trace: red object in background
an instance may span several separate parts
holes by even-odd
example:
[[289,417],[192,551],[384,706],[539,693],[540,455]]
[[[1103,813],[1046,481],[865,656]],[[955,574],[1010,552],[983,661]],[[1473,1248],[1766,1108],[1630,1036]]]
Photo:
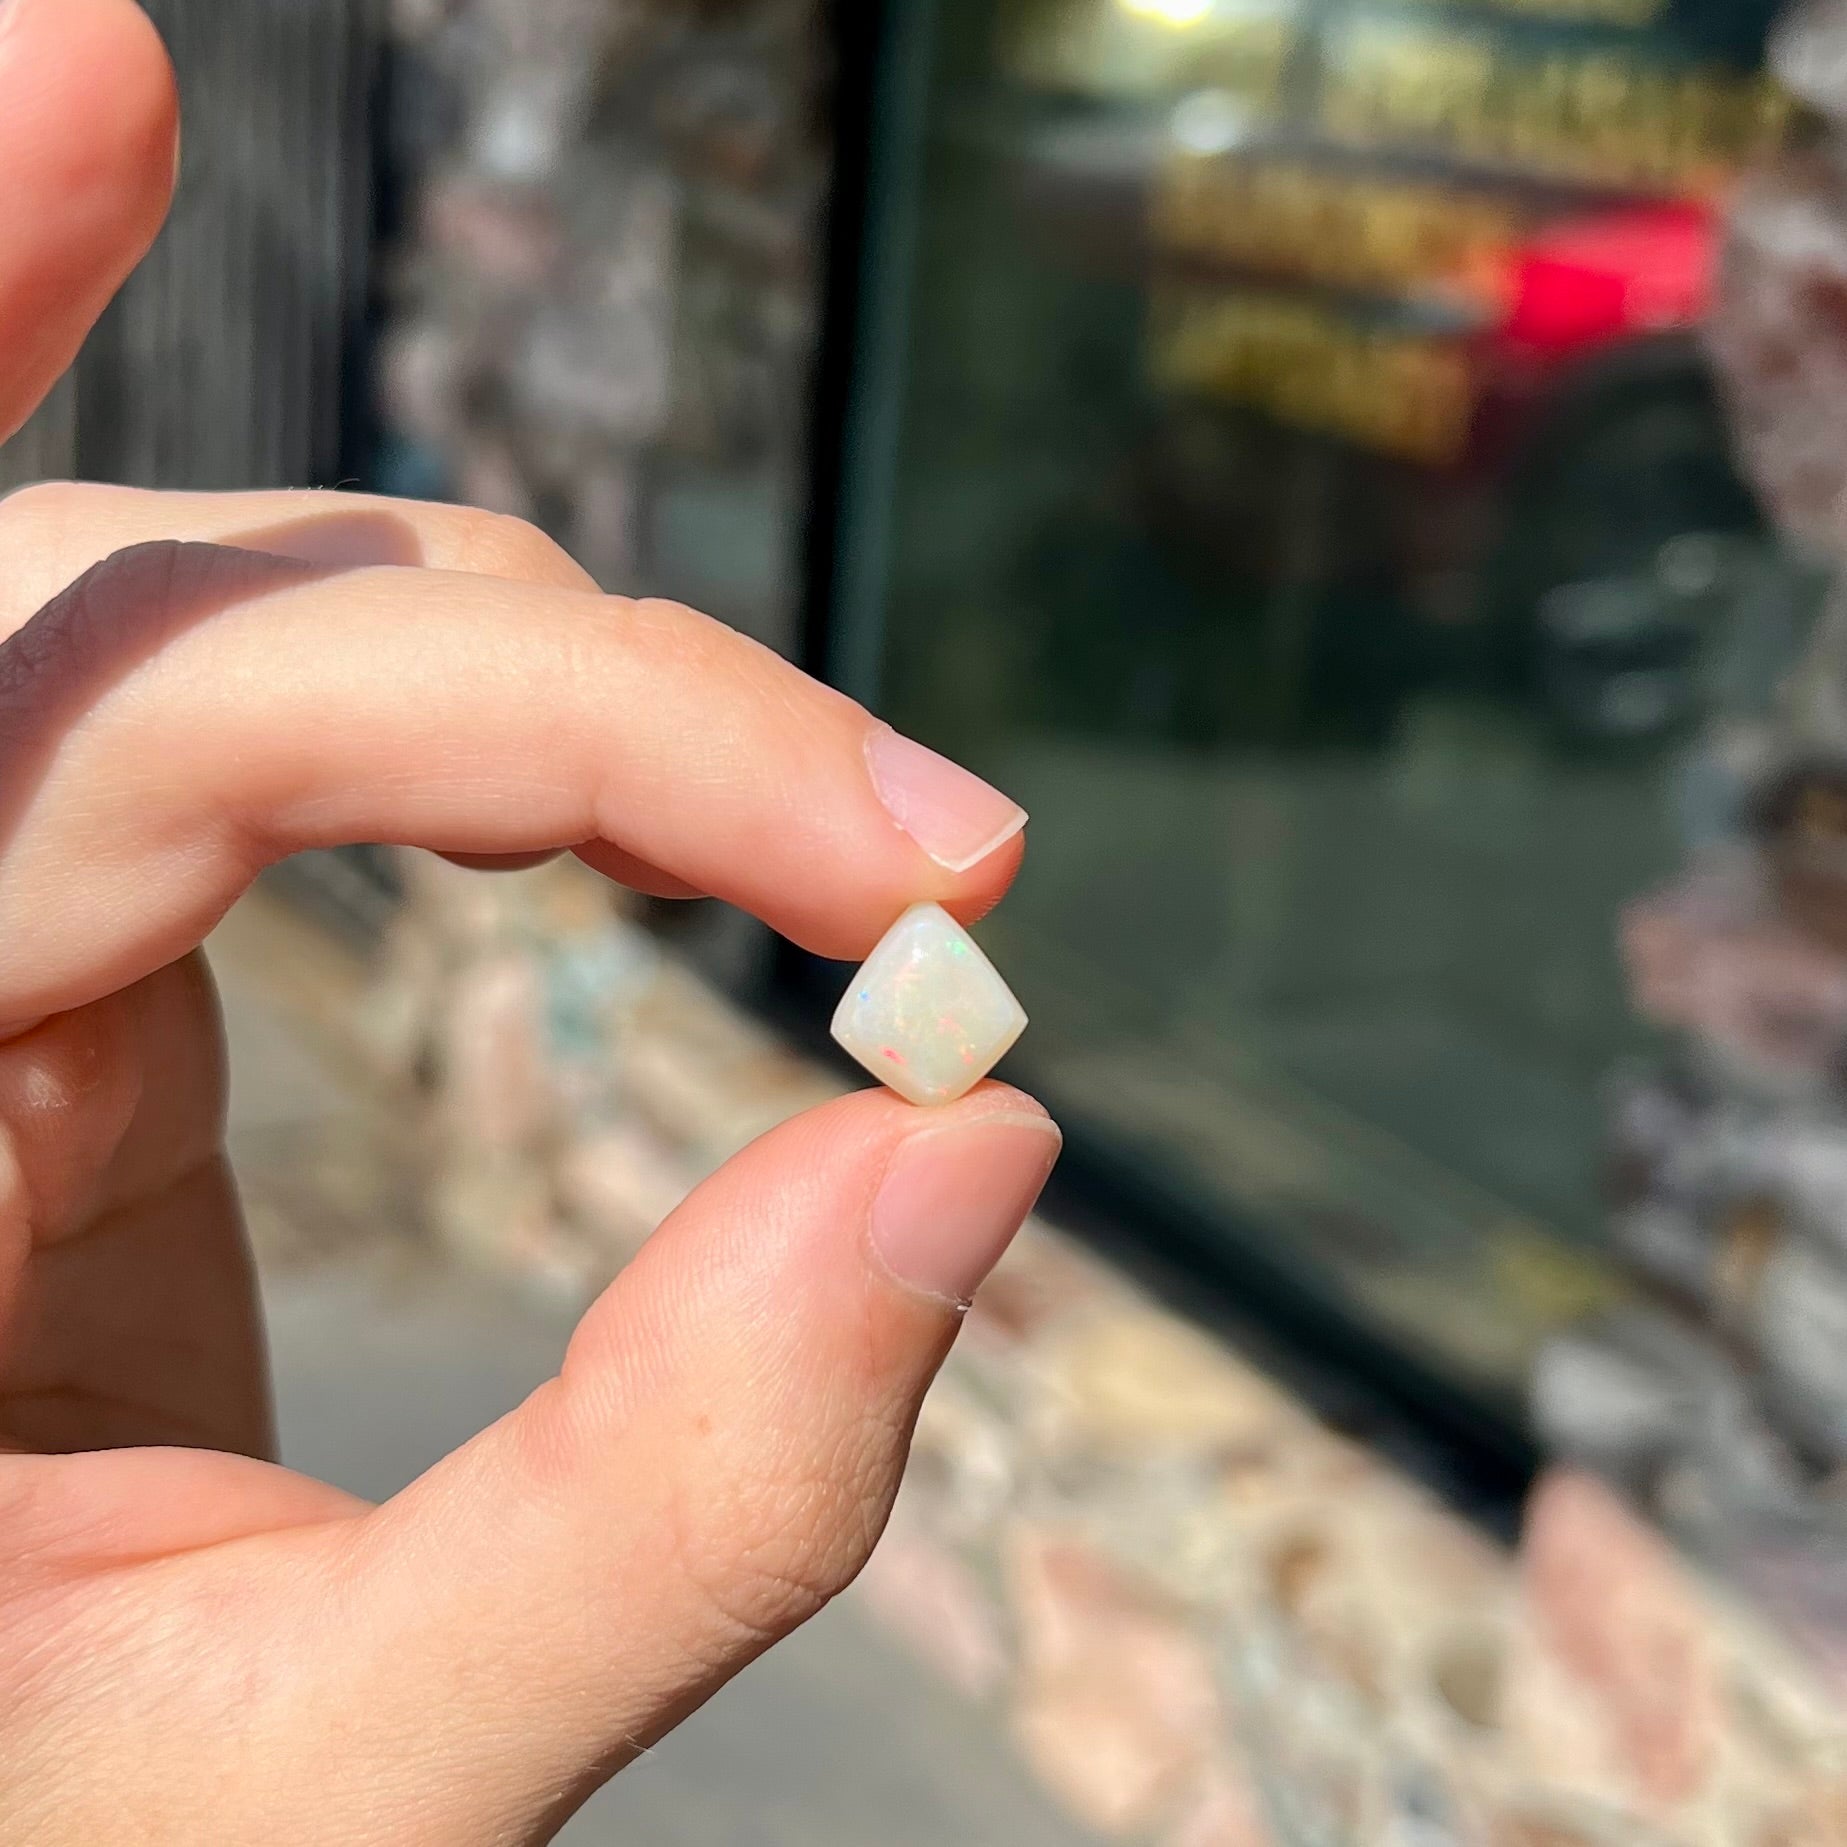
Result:
[[1558,360],[1628,337],[1696,325],[1704,318],[1713,296],[1718,254],[1718,217],[1709,205],[1673,203],[1572,220],[1541,233],[1514,254],[1509,275],[1511,305],[1499,339],[1544,360]]

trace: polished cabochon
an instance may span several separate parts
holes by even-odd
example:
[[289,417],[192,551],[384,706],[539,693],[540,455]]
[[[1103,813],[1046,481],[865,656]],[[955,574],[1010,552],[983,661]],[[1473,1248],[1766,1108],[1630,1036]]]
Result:
[[967,932],[939,905],[922,903],[906,911],[859,970],[835,1014],[833,1038],[877,1079],[912,1103],[928,1107],[952,1104],[972,1090],[1019,1040],[1029,1021],[1017,998]]

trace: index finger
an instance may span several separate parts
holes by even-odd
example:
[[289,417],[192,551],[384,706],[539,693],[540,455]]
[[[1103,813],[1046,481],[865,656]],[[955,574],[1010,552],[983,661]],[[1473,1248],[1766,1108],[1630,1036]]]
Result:
[[72,1008],[135,981],[194,947],[263,865],[304,849],[373,841],[484,856],[609,847],[744,908],[822,956],[859,957],[910,903],[935,899],[967,918],[992,907],[1017,871],[1026,816],[1011,800],[737,633],[675,605],[404,567],[336,571],[206,544],[133,547],[88,573],[0,647],[0,1022],[20,1023]]

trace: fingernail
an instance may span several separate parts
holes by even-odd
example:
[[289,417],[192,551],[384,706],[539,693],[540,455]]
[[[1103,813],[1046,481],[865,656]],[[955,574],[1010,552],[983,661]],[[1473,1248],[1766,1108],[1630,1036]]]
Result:
[[873,1207],[871,1234],[874,1249],[896,1281],[915,1291],[956,1305],[970,1302],[1019,1231],[1041,1194],[1062,1149],[1061,1133],[1049,1118],[1019,1113],[982,1118],[918,1133],[897,1150]]
[[866,747],[871,776],[880,801],[898,824],[935,863],[954,874],[977,866],[1024,829],[1029,817],[1018,804],[954,762],[883,725],[871,732]]

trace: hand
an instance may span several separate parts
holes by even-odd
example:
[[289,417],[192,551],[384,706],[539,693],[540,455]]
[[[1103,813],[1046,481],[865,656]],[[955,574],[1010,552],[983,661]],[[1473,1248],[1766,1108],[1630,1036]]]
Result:
[[[468,511],[315,496],[197,497],[51,485],[0,505],[0,1836],[33,1847],[118,1843],[503,1843],[545,1840],[588,1793],[851,1580],[881,1531],[919,1404],[969,1297],[1028,1211],[1056,1154],[1057,1131],[1029,1099],[995,1086],[928,1116],[877,1093],[847,1099],[767,1137],[697,1193],[582,1323],[559,1377],[392,1502],[376,1508],[274,1466],[260,1324],[222,1135],[222,1039],[198,943],[261,866],[302,848],[383,840],[499,864],[565,850],[642,891],[722,895],[822,954],[861,956],[907,903],[933,898],[972,918],[1004,893],[1022,851],[1013,807],[765,652],[681,608],[608,599],[535,531]],[[0,14],[0,434],[29,412],[159,227],[174,165],[175,105],[165,56],[130,0],[10,0]]]

